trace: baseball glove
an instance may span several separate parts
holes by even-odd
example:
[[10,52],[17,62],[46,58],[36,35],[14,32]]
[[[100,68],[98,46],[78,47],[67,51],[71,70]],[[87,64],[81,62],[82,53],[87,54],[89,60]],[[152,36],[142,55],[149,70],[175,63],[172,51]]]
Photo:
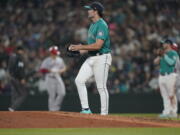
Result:
[[69,46],[68,45],[66,51],[67,49],[67,56],[70,57],[76,57],[80,56],[80,52],[78,51],[73,51],[69,50]]
[[156,51],[156,55],[161,56],[165,55],[164,54],[164,50],[162,49],[157,49]]

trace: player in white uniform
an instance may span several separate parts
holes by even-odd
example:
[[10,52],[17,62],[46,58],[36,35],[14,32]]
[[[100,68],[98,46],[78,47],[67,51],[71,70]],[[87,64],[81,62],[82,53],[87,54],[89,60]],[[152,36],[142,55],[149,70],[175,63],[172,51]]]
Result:
[[109,67],[111,64],[112,59],[111,56],[110,51],[111,53],[110,44],[110,39],[108,26],[106,22],[104,21],[102,17],[104,8],[101,3],[97,2],[93,2],[90,6],[85,6],[85,7],[88,11],[88,16],[92,23],[90,26],[88,33],[88,44],[86,45],[71,45],[68,50],[75,51],[80,51],[80,53],[87,51],[88,51],[89,56],[83,64],[80,69],[75,81],[78,91],[81,103],[82,109],[81,113],[90,114],[91,112],[88,101],[87,93],[87,89],[85,85],[86,81],[91,77],[94,76],[97,86],[98,91],[100,95],[101,105],[101,115],[106,115],[108,114],[109,104],[109,96],[106,84],[108,76]]
[[49,98],[48,101],[48,105],[49,111],[57,111],[61,109],[61,105],[66,92],[65,91],[65,86],[63,81],[60,75],[66,71],[66,67],[64,62],[62,58],[59,56],[58,56],[60,53],[57,46],[53,46],[49,48],[50,56],[46,58],[43,61],[41,65],[40,72],[45,73],[46,73],[46,81]]

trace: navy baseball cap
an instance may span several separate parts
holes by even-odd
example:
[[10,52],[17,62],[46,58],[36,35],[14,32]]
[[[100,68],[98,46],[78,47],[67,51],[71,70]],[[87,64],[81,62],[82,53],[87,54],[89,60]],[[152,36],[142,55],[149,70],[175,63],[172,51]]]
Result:
[[173,41],[169,39],[165,39],[167,40],[163,40],[162,39],[161,44],[168,44],[173,45]]
[[162,46],[164,44],[169,44],[173,50],[177,51],[179,48],[178,44],[177,44],[170,39],[165,39],[167,40],[162,40],[161,42]]
[[99,2],[93,2],[92,4],[84,6],[85,9],[90,10],[96,10],[100,12],[101,14],[104,10],[104,6]]

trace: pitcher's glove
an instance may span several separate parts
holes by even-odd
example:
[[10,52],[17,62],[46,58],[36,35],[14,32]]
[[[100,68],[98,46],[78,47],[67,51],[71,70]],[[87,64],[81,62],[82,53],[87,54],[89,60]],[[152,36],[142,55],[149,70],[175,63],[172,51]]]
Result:
[[80,56],[80,52],[78,51],[73,51],[69,50],[69,46],[67,46],[66,50],[68,51],[66,53],[68,57],[76,57]]
[[156,55],[159,56],[163,56],[164,54],[164,50],[162,49],[157,49],[156,51]]

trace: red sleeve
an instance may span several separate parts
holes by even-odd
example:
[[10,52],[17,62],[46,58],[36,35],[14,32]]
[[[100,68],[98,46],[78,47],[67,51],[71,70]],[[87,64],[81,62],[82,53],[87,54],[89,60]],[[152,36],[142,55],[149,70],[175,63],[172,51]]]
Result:
[[43,68],[39,70],[39,72],[44,73],[48,73],[50,71],[48,69],[44,68]]

